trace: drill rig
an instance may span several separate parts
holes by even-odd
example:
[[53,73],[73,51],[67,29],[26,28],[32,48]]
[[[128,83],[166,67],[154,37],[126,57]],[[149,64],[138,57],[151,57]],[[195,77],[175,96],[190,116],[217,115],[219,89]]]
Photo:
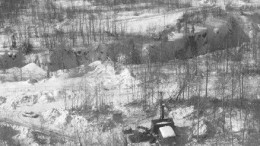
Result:
[[136,126],[138,127],[134,130],[131,128],[130,128],[123,130],[123,132],[125,136],[126,145],[132,145],[139,144],[144,142],[148,142],[151,144],[149,145],[169,146],[173,146],[176,144],[176,140],[177,136],[175,132],[176,132],[176,128],[175,126],[172,118],[165,118],[164,108],[165,106],[161,98],[160,103],[160,118],[152,120],[151,121],[151,127],[149,128],[141,126]]

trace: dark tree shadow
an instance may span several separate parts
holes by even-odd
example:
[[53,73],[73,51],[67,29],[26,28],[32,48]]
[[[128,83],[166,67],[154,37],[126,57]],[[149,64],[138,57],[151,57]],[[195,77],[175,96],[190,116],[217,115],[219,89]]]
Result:
[[13,139],[11,138],[14,136],[18,134],[19,133],[18,131],[13,129],[12,127],[0,125],[0,140],[1,140],[6,142],[8,146],[19,146],[19,144]]

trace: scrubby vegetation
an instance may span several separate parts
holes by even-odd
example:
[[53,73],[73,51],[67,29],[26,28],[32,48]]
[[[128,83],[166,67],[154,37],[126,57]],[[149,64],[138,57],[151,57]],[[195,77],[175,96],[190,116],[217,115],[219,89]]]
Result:
[[33,52],[33,45],[28,41],[24,41],[20,47],[19,50],[20,48],[21,52],[25,54],[26,55],[27,55]]

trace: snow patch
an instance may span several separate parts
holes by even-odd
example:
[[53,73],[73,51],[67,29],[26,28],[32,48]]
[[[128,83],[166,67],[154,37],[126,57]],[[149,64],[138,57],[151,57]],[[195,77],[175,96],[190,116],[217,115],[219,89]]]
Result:
[[91,63],[88,65],[91,67],[96,67],[102,64],[101,61],[96,61]]
[[12,102],[12,106],[14,107],[15,110],[15,107],[20,106],[30,106],[35,104],[36,102],[37,104],[37,95],[25,95],[19,98],[17,98]]
[[214,28],[214,30],[213,30],[215,34],[219,34],[220,29],[218,28]]
[[42,94],[38,100],[39,103],[48,103],[54,101],[55,101],[53,97],[54,96],[51,96],[47,94],[43,94],[43,96]]
[[189,120],[189,116],[194,112],[194,106],[189,106],[191,107],[181,107],[174,110],[169,113],[170,117],[173,118],[173,122],[174,121],[176,126],[183,127],[187,127],[188,125],[188,127],[192,126],[192,122],[193,121]]
[[168,37],[169,42],[170,41],[174,41],[178,39],[182,39],[184,36],[184,34],[182,33],[173,32],[169,34]]
[[12,128],[13,128],[18,131],[19,131],[19,134],[16,135],[12,138],[19,141],[20,145],[36,146],[39,146],[39,144],[37,144],[34,140],[32,135],[31,134],[31,130],[29,128],[21,126],[12,126]]
[[60,111],[60,116],[57,117],[54,123],[55,126],[62,127],[66,125],[68,121],[69,116],[69,112],[65,110],[61,110],[63,111]]
[[47,111],[42,113],[42,116],[44,120],[51,124],[55,122],[56,118],[60,116],[61,114],[58,109],[54,108],[53,109],[47,110]]
[[75,127],[76,129],[81,131],[82,132],[83,132],[89,128],[89,124],[88,122],[84,117],[76,115],[71,116],[72,118],[70,124],[71,127]]
[[71,6],[78,7],[91,6],[91,3],[90,2],[83,0],[85,1],[79,0],[72,0],[74,1],[66,0],[57,0],[53,2],[58,6],[60,6],[64,8],[70,8]]
[[94,68],[95,69],[87,74],[87,79],[91,82],[89,82],[91,86],[96,86],[100,85],[104,88],[103,89],[109,90],[119,88],[128,88],[132,86],[133,84],[137,84],[140,82],[133,77],[131,75],[130,71],[126,68],[125,68],[118,74],[116,74],[116,72],[112,64],[107,62],[103,63],[99,62],[101,61],[98,61],[91,63],[89,66]]
[[[71,128],[74,130],[83,130],[83,131],[87,129],[88,127],[88,122],[84,117],[76,115],[70,115],[68,111],[67,110],[63,110],[54,108],[52,109],[42,113],[42,118],[43,116],[44,121],[46,121],[45,125],[50,125],[51,127],[60,128]],[[72,130],[71,132],[73,132]]]
[[240,132],[242,130],[250,128],[251,127],[249,126],[254,127],[253,120],[244,121],[246,120],[244,119],[253,119],[252,114],[245,113],[243,110],[242,112],[237,109],[234,109],[234,111],[232,111],[232,113],[231,117],[226,116],[225,119],[226,123],[225,121],[225,128],[228,129],[233,132]]
[[195,120],[194,125],[192,128],[192,131],[193,135],[200,136],[205,136],[207,133],[208,129],[206,124],[204,120],[200,120],[196,122]]

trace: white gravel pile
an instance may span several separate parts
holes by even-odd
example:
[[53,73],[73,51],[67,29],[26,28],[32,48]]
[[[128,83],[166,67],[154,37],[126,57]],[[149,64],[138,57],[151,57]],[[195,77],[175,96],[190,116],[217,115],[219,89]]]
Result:
[[112,64],[106,63],[101,63],[100,61],[96,61],[88,65],[93,68],[94,68],[94,70],[88,73],[87,76],[88,80],[91,82],[89,82],[92,86],[101,85],[104,89],[111,90],[109,89],[124,88],[128,88],[134,85],[139,83],[140,82],[133,77],[132,78],[130,71],[126,68],[125,68],[118,74],[116,74],[116,72]]
[[22,72],[23,79],[24,78],[35,78],[33,79],[43,78],[47,75],[46,71],[45,71],[34,63],[29,63],[31,64],[28,64],[21,68]]

